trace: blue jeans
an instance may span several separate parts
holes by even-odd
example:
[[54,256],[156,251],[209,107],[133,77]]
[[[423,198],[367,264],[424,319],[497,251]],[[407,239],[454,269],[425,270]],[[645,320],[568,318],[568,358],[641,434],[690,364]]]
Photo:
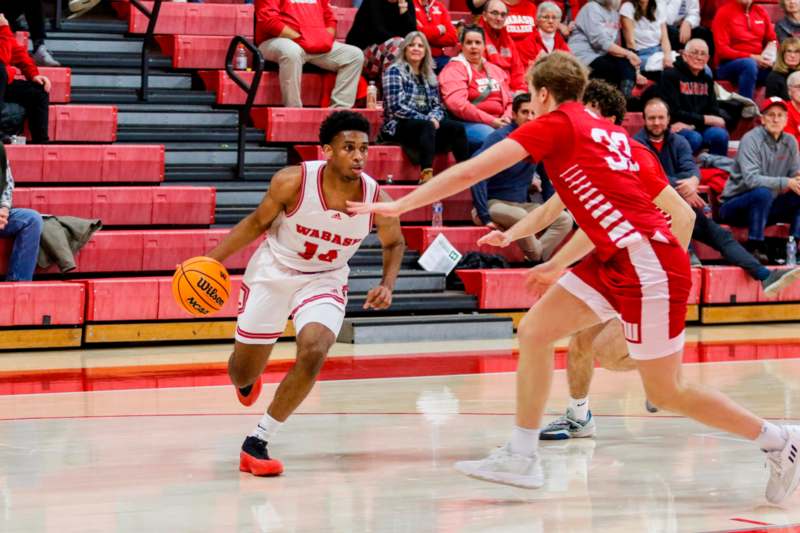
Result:
[[462,122],[466,133],[469,150],[470,155],[474,154],[482,145],[488,136],[494,131],[494,127],[482,123],[466,122]]
[[29,209],[21,209],[11,208],[8,223],[0,232],[0,237],[13,237],[14,241],[8,267],[8,271],[6,275],[6,281],[31,281],[36,265],[43,222],[41,216],[37,211]]
[[773,198],[773,194],[771,190],[765,187],[757,187],[746,192],[724,201],[719,212],[722,221],[732,226],[743,227],[748,227],[748,239],[752,241],[763,241],[766,226],[781,222],[790,223],[790,234],[800,240],[800,196],[790,191]]
[[451,59],[448,55],[441,55],[439,56],[433,57],[434,63],[434,72],[438,75]]
[[717,155],[728,156],[729,135],[726,129],[719,127],[708,127],[699,132],[696,130],[687,129],[681,130],[678,134],[685,138],[691,146],[693,154],[697,154],[703,147],[708,147],[710,153]]
[[759,69],[755,60],[749,57],[728,61],[720,64],[717,71],[718,78],[727,80],[736,84],[738,94],[752,99],[755,91],[756,84],[763,84],[771,69]]

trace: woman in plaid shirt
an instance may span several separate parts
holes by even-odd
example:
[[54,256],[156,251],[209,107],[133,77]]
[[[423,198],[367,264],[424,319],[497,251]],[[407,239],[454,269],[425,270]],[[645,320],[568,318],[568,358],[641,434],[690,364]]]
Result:
[[469,157],[465,129],[460,123],[445,118],[445,111],[440,98],[437,80],[433,72],[433,61],[428,41],[420,31],[412,31],[404,38],[396,60],[382,75],[384,122],[382,130],[382,138],[399,143],[411,160],[418,163],[422,169],[420,182],[427,181],[433,175],[432,164],[434,155],[451,151],[458,162],[465,160]]

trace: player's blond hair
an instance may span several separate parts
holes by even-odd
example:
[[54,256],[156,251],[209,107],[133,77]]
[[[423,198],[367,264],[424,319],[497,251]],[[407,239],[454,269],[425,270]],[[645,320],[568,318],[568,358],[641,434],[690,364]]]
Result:
[[588,81],[588,69],[574,56],[562,51],[555,51],[540,57],[528,71],[527,76],[528,83],[536,90],[547,88],[558,104],[568,101],[580,101]]

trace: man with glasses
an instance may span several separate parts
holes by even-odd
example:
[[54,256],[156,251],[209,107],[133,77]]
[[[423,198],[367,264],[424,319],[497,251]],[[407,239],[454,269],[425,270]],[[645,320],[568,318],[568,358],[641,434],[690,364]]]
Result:
[[503,69],[508,76],[510,88],[516,93],[522,93],[527,91],[527,85],[524,78],[525,72],[525,67],[516,48],[516,44],[506,28],[506,22],[508,15],[508,8],[502,0],[489,0],[485,5],[483,16],[479,24],[484,30],[486,43],[484,57],[490,62]]
[[674,66],[664,71],[658,86],[658,91],[669,107],[672,118],[671,131],[684,137],[690,144],[694,155],[704,148],[708,148],[711,154],[727,156],[729,137],[723,112],[719,107],[714,89],[714,81],[706,69],[709,59],[708,45],[701,39],[692,39],[686,45],[681,56],[675,62]]

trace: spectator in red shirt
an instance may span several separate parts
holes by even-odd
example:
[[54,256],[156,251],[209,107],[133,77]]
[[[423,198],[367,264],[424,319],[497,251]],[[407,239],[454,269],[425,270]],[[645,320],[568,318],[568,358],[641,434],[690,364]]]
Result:
[[527,92],[527,84],[524,79],[525,69],[513,40],[507,30],[505,24],[508,14],[508,8],[502,0],[489,0],[485,5],[484,13],[479,25],[484,29],[486,42],[484,57],[490,62],[503,69],[508,76],[510,88],[516,92]]
[[456,30],[452,23],[450,14],[445,6],[439,0],[414,0],[415,13],[417,26],[417,30],[423,33],[427,38],[435,65],[434,71],[438,74],[451,58],[445,53],[444,48],[456,46],[459,42]]
[[717,73],[718,78],[732,81],[737,84],[737,92],[743,96],[753,99],[756,84],[763,84],[775,61],[777,38],[769,16],[765,9],[749,0],[730,0],[717,11],[712,24],[718,67]]
[[787,78],[787,86],[789,94],[789,99],[787,108],[788,114],[788,119],[784,131],[795,137],[800,145],[800,71],[795,71]]
[[509,12],[506,22],[506,28],[514,41],[520,56],[523,65],[527,65],[536,59],[538,51],[533,36],[536,30],[536,22],[537,6],[530,0],[503,0],[508,7]]
[[307,62],[323,69],[337,72],[336,81],[331,97],[331,107],[348,108],[353,106],[364,59],[362,51],[355,47],[335,41],[336,22],[328,0],[256,0],[255,7],[256,28],[255,32],[256,42],[265,59],[279,64],[279,74],[283,103],[286,107],[303,107],[300,88],[303,63]]
[[556,3],[549,1],[544,1],[538,5],[536,22],[537,28],[533,35],[537,58],[544,53],[549,53],[555,50],[559,50],[570,53],[571,51],[559,28],[562,17],[562,10]]
[[[6,102],[16,103],[23,107],[27,118],[33,144],[44,144],[49,142],[48,126],[49,118],[49,93],[51,84],[48,78],[40,74],[36,65],[25,47],[19,44],[4,15],[0,14],[0,106]],[[14,67],[18,67],[27,80],[15,80],[16,71]]]

